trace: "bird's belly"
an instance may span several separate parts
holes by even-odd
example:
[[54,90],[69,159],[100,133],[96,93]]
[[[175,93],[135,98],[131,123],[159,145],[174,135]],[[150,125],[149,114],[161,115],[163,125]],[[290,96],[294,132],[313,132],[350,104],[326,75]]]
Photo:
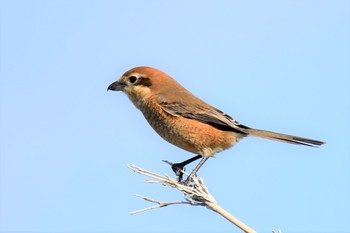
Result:
[[161,109],[156,110],[152,109],[147,112],[142,111],[146,119],[156,132],[164,139],[170,143],[190,152],[198,154],[207,157],[211,156],[216,153],[226,149],[234,145],[234,143],[243,136],[233,132],[220,130],[212,126],[192,119],[170,115]]

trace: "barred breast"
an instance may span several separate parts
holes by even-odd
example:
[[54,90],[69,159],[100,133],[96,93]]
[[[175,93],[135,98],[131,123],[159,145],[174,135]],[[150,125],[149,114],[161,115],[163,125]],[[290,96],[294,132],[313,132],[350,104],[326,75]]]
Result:
[[166,112],[157,104],[142,103],[139,108],[148,122],[157,133],[164,139],[170,143],[183,149],[190,152],[201,155],[205,157],[209,157],[216,153],[233,146],[240,137],[242,136],[236,133],[228,131],[222,131],[210,125],[191,119],[171,115]]

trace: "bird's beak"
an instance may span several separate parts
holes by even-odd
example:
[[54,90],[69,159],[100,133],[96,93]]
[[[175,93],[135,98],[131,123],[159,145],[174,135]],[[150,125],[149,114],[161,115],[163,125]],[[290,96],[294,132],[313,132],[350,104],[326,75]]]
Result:
[[107,91],[109,90],[116,91],[122,91],[126,85],[123,83],[121,83],[117,81],[115,82],[114,82],[108,86]]

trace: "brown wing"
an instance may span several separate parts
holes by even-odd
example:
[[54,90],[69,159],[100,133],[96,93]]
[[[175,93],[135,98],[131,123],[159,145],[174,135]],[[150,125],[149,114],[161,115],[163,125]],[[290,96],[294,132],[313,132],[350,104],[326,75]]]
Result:
[[160,104],[164,111],[174,116],[179,116],[187,118],[196,120],[210,125],[221,130],[227,131],[231,131],[247,135],[249,127],[243,125],[238,122],[228,115],[217,109],[211,106],[204,103],[198,104],[194,104],[190,103],[184,104],[177,102],[170,102],[162,101],[158,104]]
[[310,146],[319,146],[325,143],[317,140],[290,135],[273,132],[264,130],[254,129],[241,124],[228,115],[217,109],[207,104],[201,100],[192,95],[185,95],[186,99],[182,98],[181,92],[177,95],[172,95],[177,97],[179,99],[166,99],[161,97],[163,96],[158,96],[158,102],[164,111],[174,116],[183,117],[196,120],[210,125],[221,130],[234,132],[242,134],[247,135],[290,143],[303,145]]

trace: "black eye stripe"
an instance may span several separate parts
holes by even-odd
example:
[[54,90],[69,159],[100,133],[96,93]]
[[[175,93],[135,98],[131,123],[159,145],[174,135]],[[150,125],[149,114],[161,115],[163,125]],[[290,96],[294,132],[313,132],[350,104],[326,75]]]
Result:
[[152,86],[151,80],[149,78],[145,77],[140,77],[140,81],[139,81],[138,85],[142,85],[143,86],[148,87]]
[[134,86],[136,85],[145,86],[147,87],[152,86],[151,80],[149,78],[141,76],[137,76],[133,75],[129,77],[128,76],[127,83],[130,83],[128,84]]

